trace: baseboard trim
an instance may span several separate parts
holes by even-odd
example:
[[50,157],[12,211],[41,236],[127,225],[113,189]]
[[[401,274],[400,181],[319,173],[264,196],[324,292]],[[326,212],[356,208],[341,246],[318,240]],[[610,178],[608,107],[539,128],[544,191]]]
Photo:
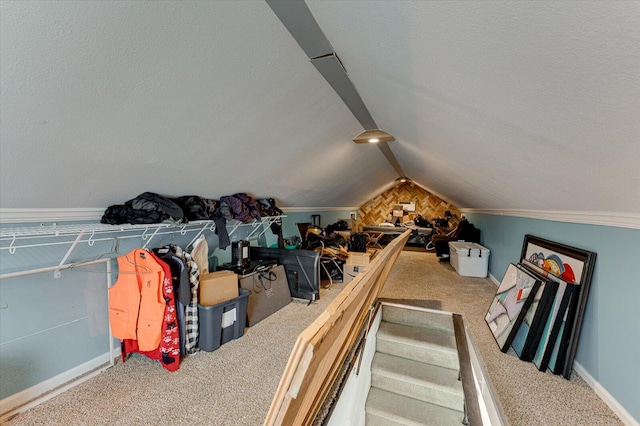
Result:
[[626,426],[640,426],[640,424],[607,390],[592,376],[588,372],[582,365],[574,361],[573,367],[576,373],[578,373],[585,381],[621,420]]
[[459,210],[463,213],[476,214],[484,214],[510,216],[561,222],[606,226],[636,229],[640,229],[640,214],[630,213],[598,212],[558,211],[529,210],[507,209],[481,209],[463,208]]
[[498,287],[500,286],[500,281],[498,281],[490,272],[488,276],[492,282]]
[[[108,352],[104,354],[42,382],[8,397],[0,401],[0,423],[3,423],[19,413],[25,411],[42,403],[88,380],[100,374],[111,367],[110,359],[110,355]],[[114,359],[120,355],[120,348],[114,348]]]

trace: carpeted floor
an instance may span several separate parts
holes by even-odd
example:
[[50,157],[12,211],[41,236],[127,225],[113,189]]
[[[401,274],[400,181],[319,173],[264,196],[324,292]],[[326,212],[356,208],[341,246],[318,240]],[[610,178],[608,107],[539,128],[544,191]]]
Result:
[[[201,352],[182,361],[180,370],[170,374],[158,364],[140,356],[134,356],[90,380],[34,408],[18,415],[8,423],[12,426],[25,425],[230,425],[262,425],[297,335],[321,313],[343,288],[344,284],[335,284],[330,290],[322,290],[320,301],[309,306],[302,302],[294,302],[246,331],[242,338],[228,343],[213,352]],[[386,298],[431,300],[445,310],[462,313],[474,341],[480,352],[508,421],[513,425],[622,425],[615,415],[575,372],[570,380],[539,371],[530,363],[521,362],[513,353],[501,354],[484,320],[484,316],[497,287],[488,279],[459,277],[448,263],[439,263],[432,253],[403,251],[381,295]]]
[[616,416],[585,382],[574,372],[570,381],[549,373],[542,373],[531,363],[521,361],[511,348],[506,354],[500,351],[484,319],[496,290],[495,284],[489,279],[460,277],[448,263],[439,263],[434,254],[403,251],[380,297],[434,300],[439,300],[443,310],[462,313],[472,338],[480,353],[508,421],[513,425],[622,425],[621,421]]

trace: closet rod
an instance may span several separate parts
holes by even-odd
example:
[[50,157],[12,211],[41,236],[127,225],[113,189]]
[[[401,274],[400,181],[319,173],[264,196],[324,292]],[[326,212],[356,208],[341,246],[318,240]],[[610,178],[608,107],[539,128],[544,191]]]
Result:
[[[43,243],[29,244],[25,245],[15,246],[0,247],[0,250],[6,250],[15,251],[15,249],[31,248],[38,247],[44,247],[57,245],[70,244],[73,242],[69,241],[57,241],[59,242]],[[134,238],[140,238],[140,235],[129,235],[131,236],[112,237],[108,237],[96,239],[80,241],[89,243],[94,242],[111,241],[115,239],[121,240],[125,239]]]
[[[48,267],[40,268],[36,269],[26,270],[10,273],[0,274],[0,279],[6,279],[13,278],[30,275],[42,273],[51,272],[58,270],[70,269],[75,267],[84,266],[88,266],[105,262],[110,262],[111,258],[104,258],[91,261]],[[109,270],[110,273],[110,267]]]

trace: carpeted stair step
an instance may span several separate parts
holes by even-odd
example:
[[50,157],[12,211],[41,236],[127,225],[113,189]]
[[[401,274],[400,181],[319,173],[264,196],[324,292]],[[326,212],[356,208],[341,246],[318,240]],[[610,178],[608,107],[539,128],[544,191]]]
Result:
[[382,305],[382,317],[383,321],[412,326],[447,330],[453,333],[453,321],[451,315],[435,313],[431,312],[393,306],[387,305]]
[[393,426],[397,425],[414,426],[424,425],[443,426],[453,425],[458,426],[462,425],[463,413],[433,404],[403,396],[373,387],[371,387],[369,393],[366,404],[366,419],[365,424],[368,426]]
[[464,396],[461,381],[458,380],[458,371],[407,359],[379,352],[374,355],[371,370],[371,386],[422,401],[427,402],[462,412],[464,408]]
[[376,351],[396,356],[447,368],[458,371],[459,365],[454,332],[435,329],[414,327],[382,321],[376,336]]

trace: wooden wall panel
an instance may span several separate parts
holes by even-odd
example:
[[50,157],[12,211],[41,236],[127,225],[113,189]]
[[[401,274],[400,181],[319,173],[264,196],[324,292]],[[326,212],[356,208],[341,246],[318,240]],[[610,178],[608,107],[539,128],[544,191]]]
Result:
[[450,221],[450,227],[456,227],[460,218],[460,212],[457,207],[445,201],[411,182],[404,183],[399,183],[392,188],[382,193],[360,206],[358,214],[358,219],[359,231],[365,225],[373,225],[388,221],[394,221],[391,215],[394,205],[401,201],[415,202],[416,206],[416,212],[402,218],[402,221],[412,220],[418,214],[428,220],[438,217],[443,217],[445,211],[449,210],[454,216]]

